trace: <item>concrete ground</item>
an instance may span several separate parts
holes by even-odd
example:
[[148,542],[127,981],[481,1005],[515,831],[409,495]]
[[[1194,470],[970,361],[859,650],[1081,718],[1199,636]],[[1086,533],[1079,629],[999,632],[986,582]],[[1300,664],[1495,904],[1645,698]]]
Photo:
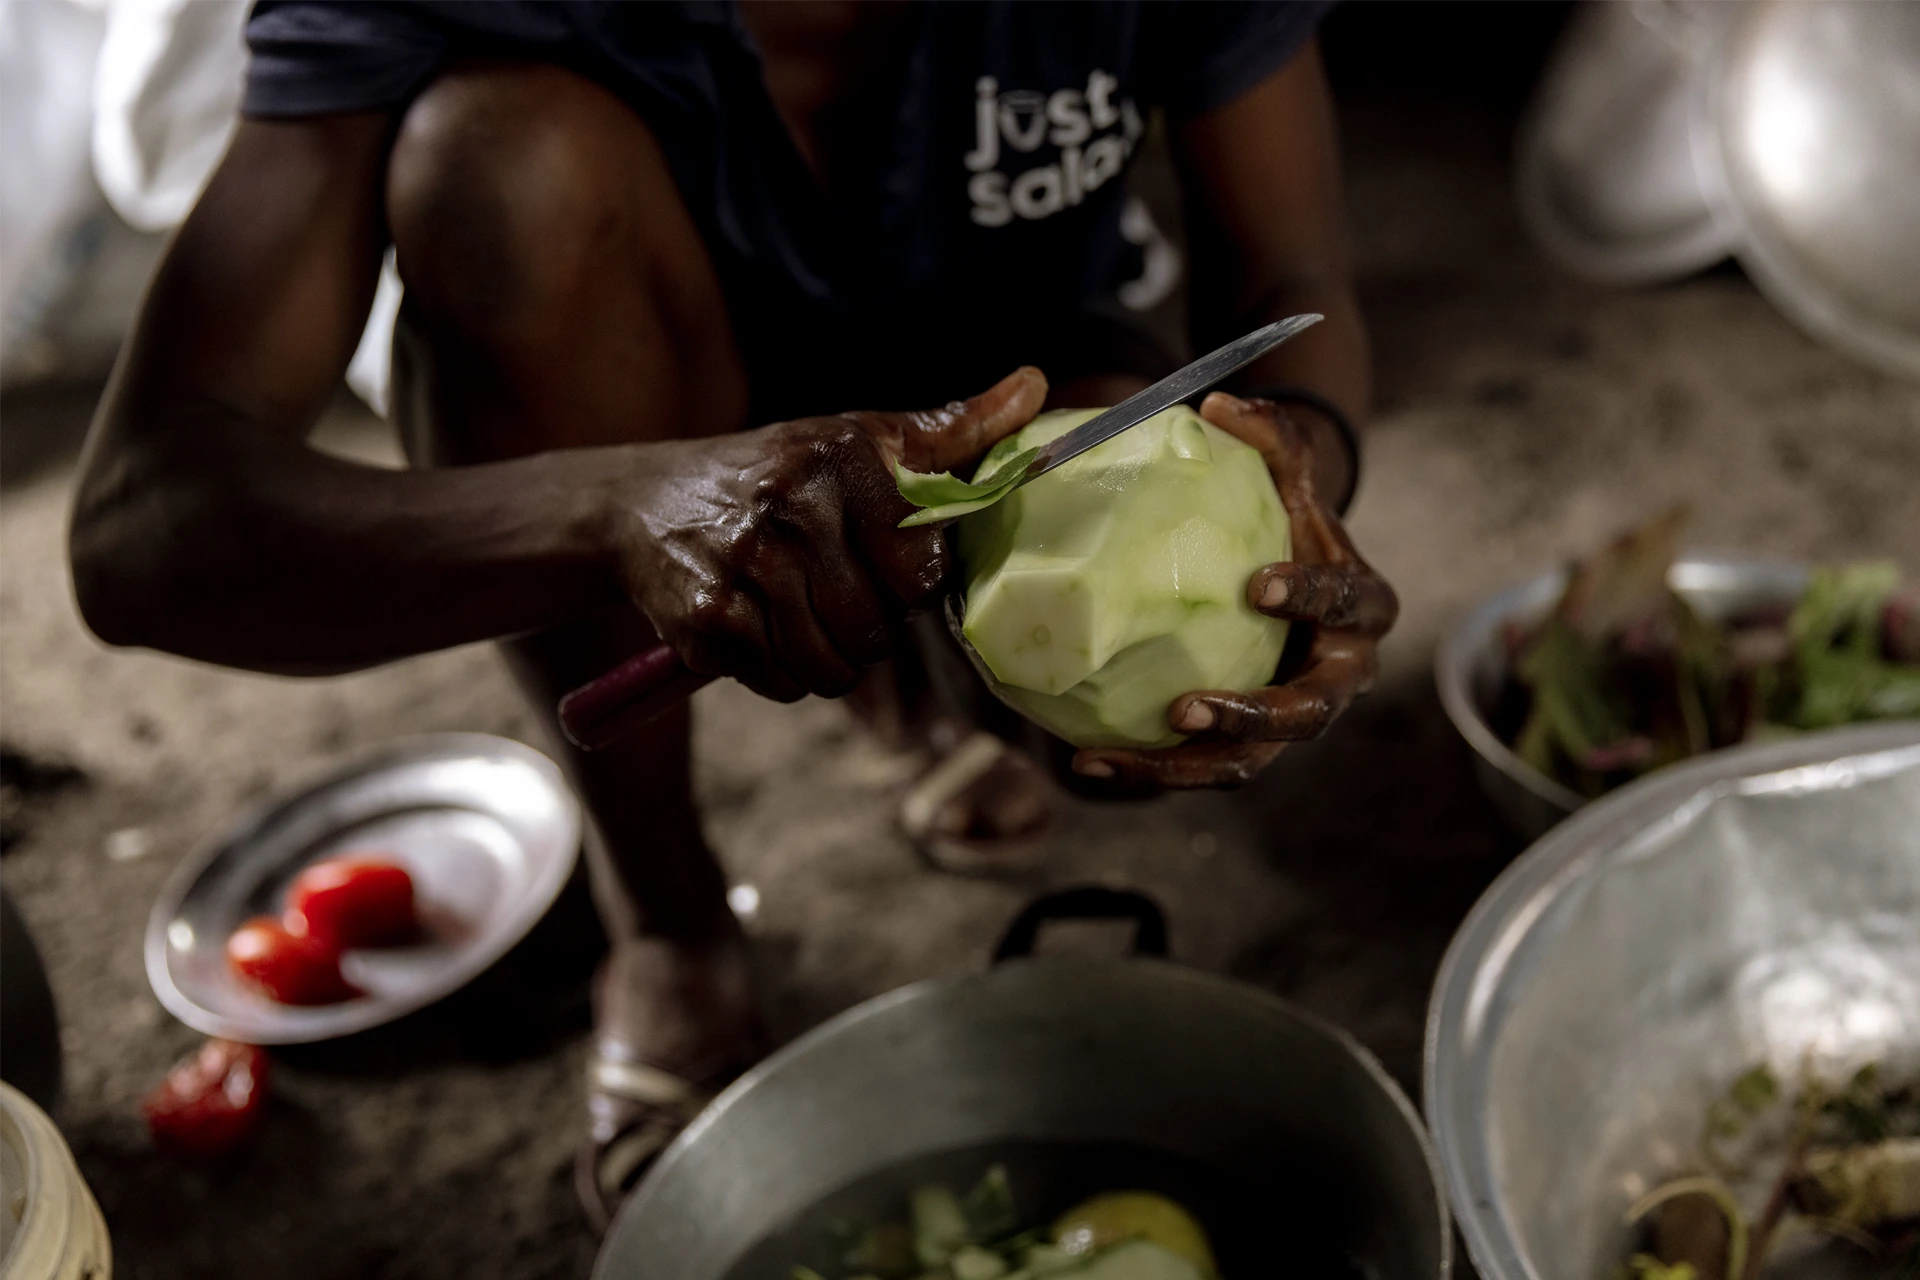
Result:
[[[1073,808],[1043,869],[1028,883],[960,881],[927,872],[890,828],[890,794],[907,766],[866,743],[837,705],[772,706],[728,685],[699,695],[698,774],[713,837],[735,879],[761,892],[753,925],[770,1016],[783,1038],[901,982],[980,968],[1005,921],[1041,886],[1097,881],[1145,888],[1168,908],[1177,958],[1273,990],[1349,1027],[1413,1090],[1428,983],[1457,920],[1515,851],[1476,794],[1466,753],[1443,719],[1428,674],[1434,643],[1449,619],[1486,591],[1555,562],[1679,498],[1695,504],[1694,544],[1803,558],[1891,557],[1920,573],[1920,388],[1870,373],[1802,337],[1730,269],[1661,290],[1617,293],[1569,281],[1538,258],[1516,226],[1504,163],[1510,120],[1461,108],[1348,112],[1352,216],[1365,303],[1377,347],[1379,408],[1353,531],[1405,602],[1378,691],[1320,743],[1295,750],[1246,792],[1171,797],[1142,806]],[[578,894],[518,960],[460,999],[360,1039],[276,1054],[275,1103],[262,1143],[232,1167],[207,1173],[163,1163],[148,1147],[136,1100],[198,1038],[162,1012],[143,976],[140,941],[148,907],[171,868],[251,802],[401,735],[459,728],[527,737],[533,726],[489,649],[466,648],[339,680],[294,681],[235,674],[151,654],[107,652],[74,616],[61,551],[73,456],[93,395],[83,389],[16,396],[5,403],[4,503],[0,508],[0,652],[10,836],[3,869],[52,971],[68,1060],[62,1122],[111,1223],[122,1277],[582,1277],[595,1251],[568,1187],[584,1043]],[[342,407],[325,428],[332,445],[375,455],[388,448],[375,421]]]

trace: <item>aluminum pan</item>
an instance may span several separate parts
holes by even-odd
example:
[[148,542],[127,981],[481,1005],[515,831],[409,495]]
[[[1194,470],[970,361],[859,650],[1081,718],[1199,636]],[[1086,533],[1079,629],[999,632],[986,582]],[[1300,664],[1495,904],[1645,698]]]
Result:
[[1920,778],[1920,721],[1854,727],[1720,753],[1661,772],[1593,804],[1553,831],[1501,875],[1470,913],[1443,960],[1429,1014],[1425,1060],[1426,1109],[1467,1247],[1485,1280],[1581,1280],[1609,1275],[1624,1241],[1618,1217],[1635,1192],[1685,1160],[1708,1103],[1743,1068],[1763,1059],[1792,1079],[1809,1053],[1828,1071],[1878,1059],[1894,1070],[1920,1067]]
[[1770,0],[1743,6],[1724,47],[1706,64],[1714,146],[1702,150],[1702,178],[1719,218],[1737,231],[1741,263],[1771,300],[1804,329],[1857,358],[1891,372],[1920,379],[1920,5],[1859,0]]
[[[264,1045],[312,1042],[360,1032],[401,1017],[454,992],[500,958],[535,925],[563,887],[577,859],[582,819],[578,803],[554,762],[524,744],[487,734],[444,733],[400,740],[329,774],[297,792],[261,803],[174,871],[150,912],[145,941],[146,972],[157,996],[174,1016],[203,1033]],[[413,874],[430,937],[415,946],[348,952],[343,968],[368,994],[343,1003],[309,1007],[280,1004],[242,985],[227,969],[223,952],[228,935],[248,916],[276,913],[288,883],[308,862],[369,846],[391,852]]]
[[1737,227],[1723,215],[1703,183],[1696,151],[1712,145],[1700,70],[1722,21],[1724,6],[1693,0],[1632,0],[1580,5],[1554,53],[1518,132],[1515,187],[1523,220],[1542,248],[1571,272],[1607,284],[1648,284],[1678,279],[1722,260],[1737,246]]

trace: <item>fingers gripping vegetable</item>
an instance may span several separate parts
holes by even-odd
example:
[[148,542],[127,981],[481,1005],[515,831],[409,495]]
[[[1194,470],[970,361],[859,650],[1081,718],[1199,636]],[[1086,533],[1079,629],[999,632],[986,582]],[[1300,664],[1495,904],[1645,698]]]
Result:
[[[946,476],[895,475],[925,520],[955,516],[967,582],[966,635],[996,692],[1027,715],[1082,748],[1073,762],[1077,772],[1151,786],[1233,786],[1250,780],[1291,741],[1314,738],[1374,681],[1378,640],[1398,616],[1395,593],[1356,552],[1340,521],[1315,493],[1312,452],[1302,431],[1276,405],[1213,393],[1196,416],[1182,407],[1152,419],[1018,490],[1005,487],[1021,452],[1085,419],[1086,413],[1041,418],[983,459],[975,485]],[[1313,627],[1284,683],[1271,684],[1289,621]]]
[[[1077,746],[1168,746],[1181,739],[1167,722],[1167,706],[1181,693],[1200,688],[1254,689],[1270,680],[1285,642],[1287,623],[1257,614],[1246,599],[1246,583],[1264,565],[1289,558],[1291,539],[1286,514],[1259,454],[1182,406],[1162,413],[969,516],[959,525],[959,545],[968,576],[964,632],[1002,700]],[[1045,414],[989,453],[980,468],[990,475],[1007,459],[1069,430],[1098,412],[1085,410]]]

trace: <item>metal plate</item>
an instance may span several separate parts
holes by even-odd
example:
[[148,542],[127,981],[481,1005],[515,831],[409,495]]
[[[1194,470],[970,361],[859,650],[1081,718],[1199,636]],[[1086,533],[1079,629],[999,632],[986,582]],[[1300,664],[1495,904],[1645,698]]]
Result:
[[[330,776],[296,795],[260,806],[174,874],[151,912],[144,946],[149,980],[160,1001],[184,1023],[209,1034],[261,1045],[311,1042],[364,1031],[415,1011],[455,991],[505,954],[545,913],[572,872],[582,831],[579,805],[554,762],[523,744],[487,734],[443,734],[403,741]],[[347,977],[369,994],[335,1005],[307,1007],[279,1004],[236,980],[225,963],[224,944],[238,923],[257,914],[278,914],[287,884],[310,862],[356,850],[388,852],[412,873],[428,940],[416,946],[348,951],[343,963]]]
[[1869,0],[1769,0],[1744,7],[1712,71],[1711,105],[1720,174],[1702,174],[1743,241],[1738,257],[1763,291],[1798,324],[1857,358],[1896,373],[1920,378],[1920,5]]
[[[1566,569],[1551,571],[1487,597],[1449,630],[1435,653],[1435,678],[1442,704],[1451,722],[1475,753],[1476,776],[1490,800],[1513,829],[1529,839],[1538,837],[1586,802],[1584,797],[1521,760],[1487,723],[1484,710],[1496,702],[1508,665],[1503,634],[1509,623],[1532,624],[1548,613],[1565,588]],[[1805,592],[1809,571],[1803,564],[1737,557],[1692,555],[1678,560],[1669,573],[1669,584],[1706,618],[1721,620],[1771,605],[1792,604]]]
[[1920,1069],[1920,763],[1920,721],[1858,726],[1721,752],[1656,773],[1585,808],[1531,848],[1490,887],[1457,933],[1442,964],[1429,1013],[1425,1054],[1426,1111],[1473,1262],[1486,1280],[1604,1280],[1630,1241],[1621,1214],[1640,1192],[1689,1163],[1709,1105],[1740,1072],[1760,1061],[1794,1081],[1808,1062],[1832,1079],[1874,1060],[1894,1079]]
[[1736,246],[1738,228],[1718,212],[1701,180],[1695,149],[1710,145],[1700,68],[1723,21],[1725,6],[1700,0],[1631,0],[1582,5],[1564,33],[1522,123],[1517,142],[1516,182],[1521,215],[1540,246],[1569,270],[1586,278],[1616,284],[1658,283],[1683,277],[1728,257]]

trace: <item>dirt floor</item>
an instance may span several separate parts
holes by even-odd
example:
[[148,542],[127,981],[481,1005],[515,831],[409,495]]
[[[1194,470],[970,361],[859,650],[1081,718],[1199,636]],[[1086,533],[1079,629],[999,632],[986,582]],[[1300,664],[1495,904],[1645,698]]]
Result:
[[[1143,887],[1168,908],[1177,958],[1272,989],[1347,1026],[1414,1090],[1428,984],[1455,923],[1516,850],[1477,795],[1465,750],[1443,720],[1428,672],[1437,635],[1470,602],[1680,498],[1695,504],[1695,545],[1803,558],[1892,557],[1920,573],[1920,389],[1870,373],[1802,337],[1729,268],[1660,291],[1610,292],[1559,276],[1521,238],[1504,167],[1510,120],[1463,110],[1373,108],[1347,113],[1352,211],[1364,299],[1377,346],[1379,407],[1353,530],[1405,602],[1378,691],[1320,743],[1295,750],[1246,792],[1073,810],[1043,869],[1027,883],[960,881],[926,871],[890,827],[889,793],[908,766],[866,743],[835,704],[768,705],[729,685],[699,695],[698,774],[713,837],[735,879],[760,890],[751,930],[763,962],[767,1008],[782,1037],[899,983],[981,967],[1006,921],[1039,887],[1091,881]],[[86,388],[17,396],[5,402],[0,653],[10,830],[3,871],[48,961],[63,1020],[67,1094],[59,1117],[107,1214],[123,1277],[583,1277],[595,1251],[567,1181],[578,1124],[584,1021],[581,978],[593,957],[577,891],[515,960],[465,994],[380,1033],[278,1055],[274,1107],[262,1144],[231,1168],[202,1173],[161,1162],[148,1147],[136,1100],[198,1038],[164,1013],[146,986],[140,942],[149,907],[168,872],[247,804],[402,735],[459,728],[527,737],[533,726],[489,649],[445,653],[348,678],[302,682],[234,674],[151,654],[107,652],[76,620],[61,551],[73,456],[94,395]],[[376,456],[389,449],[375,420],[343,407],[325,427],[333,446]]]

